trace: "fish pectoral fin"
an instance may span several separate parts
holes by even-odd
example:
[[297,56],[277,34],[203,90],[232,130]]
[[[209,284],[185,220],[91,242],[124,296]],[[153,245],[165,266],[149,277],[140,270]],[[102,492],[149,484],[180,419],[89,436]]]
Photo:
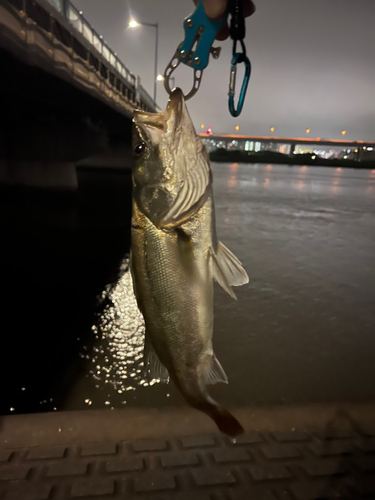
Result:
[[241,263],[238,259],[225,245],[218,241],[216,252],[212,249],[213,265],[213,277],[219,284],[232,298],[237,299],[231,287],[232,286],[239,286],[248,283],[249,279],[247,274]]
[[146,335],[145,339],[144,356],[144,374],[145,376],[149,375],[152,379],[159,379],[163,382],[167,382],[169,379],[169,373],[167,369],[161,362]]
[[214,353],[212,356],[212,362],[210,368],[206,373],[204,382],[207,384],[212,385],[220,382],[228,384],[228,379],[226,374],[223,368],[218,360],[215,355]]

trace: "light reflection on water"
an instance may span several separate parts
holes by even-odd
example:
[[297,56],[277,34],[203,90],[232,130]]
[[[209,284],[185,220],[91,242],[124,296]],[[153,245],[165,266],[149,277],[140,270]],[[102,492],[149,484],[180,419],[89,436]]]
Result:
[[[102,292],[101,300],[107,302],[96,323],[92,328],[97,341],[92,351],[90,375],[101,385],[103,382],[112,386],[119,395],[134,390],[140,386],[146,387],[160,382],[159,378],[150,380],[144,376],[143,363],[143,357],[145,330],[143,317],[138,308],[134,294],[132,278],[129,266],[129,258],[125,258],[120,267],[121,277],[115,285],[107,288]],[[91,405],[91,401],[87,399],[86,404]],[[122,404],[126,403],[125,398]],[[109,400],[106,404],[110,404]]]

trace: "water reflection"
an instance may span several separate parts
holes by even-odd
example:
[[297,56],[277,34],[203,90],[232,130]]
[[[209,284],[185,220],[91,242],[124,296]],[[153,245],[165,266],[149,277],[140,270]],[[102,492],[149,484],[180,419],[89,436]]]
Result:
[[[101,297],[106,304],[96,323],[92,329],[98,341],[94,347],[91,360],[92,366],[90,373],[96,381],[111,385],[119,395],[134,390],[138,386],[149,386],[161,381],[158,379],[146,380],[143,371],[143,356],[145,329],[143,317],[138,308],[134,294],[132,278],[129,266],[129,259],[125,258],[120,266],[121,277],[115,285],[104,290]],[[91,405],[91,400],[87,399],[84,403]],[[107,400],[106,405],[111,404]],[[125,404],[127,400],[121,402]]]
[[239,164],[237,163],[234,163],[230,164],[230,169],[231,175],[229,179],[228,180],[228,187],[230,188],[234,188],[237,186],[238,182],[237,175],[237,171],[239,167]]

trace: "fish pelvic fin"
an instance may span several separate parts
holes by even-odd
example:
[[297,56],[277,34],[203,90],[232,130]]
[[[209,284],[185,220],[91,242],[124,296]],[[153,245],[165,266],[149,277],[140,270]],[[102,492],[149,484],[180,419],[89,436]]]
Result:
[[144,376],[148,376],[152,379],[160,379],[161,382],[169,382],[169,373],[166,367],[162,364],[155,351],[151,343],[147,337],[147,332],[145,337],[144,358]]
[[204,377],[204,383],[208,385],[212,385],[220,382],[228,384],[228,379],[226,374],[223,368],[218,360],[214,354],[212,354],[212,360],[209,368],[206,373]]
[[218,241],[216,251],[212,249],[213,275],[214,278],[219,284],[230,296],[236,300],[236,296],[230,286],[240,286],[249,282],[249,278],[239,259],[222,243]]
[[242,426],[238,421],[229,411],[222,407],[217,405],[218,406],[213,406],[209,412],[207,412],[214,421],[221,432],[231,437],[235,437],[245,432]]

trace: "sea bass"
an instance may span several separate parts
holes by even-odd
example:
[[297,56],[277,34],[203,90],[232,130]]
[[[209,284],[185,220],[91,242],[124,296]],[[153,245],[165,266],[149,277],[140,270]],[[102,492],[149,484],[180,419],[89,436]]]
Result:
[[186,108],[183,92],[176,88],[171,95],[166,109],[158,114],[135,110],[133,122],[133,149],[135,157],[135,165],[133,171],[133,207],[131,231],[131,266],[135,293],[140,310],[144,317],[146,329],[144,363],[153,377],[162,379],[171,378],[190,405],[208,414],[223,433],[234,436],[243,432],[243,428],[235,418],[208,395],[206,385],[229,381],[214,353],[212,345],[213,325],[213,283],[214,279],[235,299],[231,286],[241,285],[248,282],[248,277],[239,260],[221,243],[217,241],[212,186],[212,174],[207,152],[195,130]]

